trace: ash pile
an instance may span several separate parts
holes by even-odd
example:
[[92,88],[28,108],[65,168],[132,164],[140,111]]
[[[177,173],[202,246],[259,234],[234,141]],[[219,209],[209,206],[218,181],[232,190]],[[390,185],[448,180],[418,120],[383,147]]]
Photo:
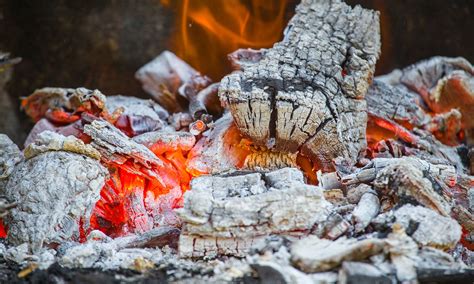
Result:
[[[463,58],[435,57],[383,76],[372,78],[380,51],[379,13],[357,6],[353,8],[340,1],[307,0],[298,6],[282,40],[269,49],[236,51],[228,56],[235,70],[216,84],[167,50],[136,72],[136,77],[154,100],[145,100],[127,96],[106,96],[97,90],[57,88],[43,88],[22,99],[22,108],[36,123],[21,150],[6,135],[0,135],[0,210],[4,240],[0,246],[0,276],[6,281],[33,281],[44,278],[60,283],[72,282],[75,271],[103,273],[101,280],[110,282],[163,280],[182,281],[293,283],[370,283],[471,281],[474,276],[474,67]],[[6,267],[12,267],[12,274],[4,273]]]

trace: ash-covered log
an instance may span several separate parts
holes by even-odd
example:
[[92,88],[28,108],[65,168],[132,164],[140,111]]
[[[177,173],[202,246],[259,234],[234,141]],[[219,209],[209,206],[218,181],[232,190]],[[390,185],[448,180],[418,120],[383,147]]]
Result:
[[226,176],[208,176],[196,178],[191,183],[191,190],[185,194],[184,208],[177,210],[184,223],[179,243],[179,255],[185,257],[200,257],[216,255],[226,255],[245,256],[252,244],[270,234],[276,234],[296,237],[308,234],[313,228],[327,219],[332,209],[332,205],[324,199],[322,188],[304,184],[302,173],[296,169],[287,168],[265,174],[253,173],[244,175]]
[[326,171],[332,168],[332,159],[341,156],[351,159],[355,162],[366,146],[365,134],[367,117],[364,96],[371,82],[380,49],[379,16],[377,12],[366,10],[358,6],[352,8],[340,1],[305,0],[297,7],[296,14],[288,25],[284,39],[258,56],[239,65],[245,70],[226,76],[221,82],[219,93],[222,102],[229,108],[240,131],[252,139],[254,143],[279,151],[292,152],[300,151],[320,163]]
[[87,229],[91,212],[95,203],[100,198],[100,191],[105,182],[108,172],[98,161],[100,154],[90,146],[73,137],[65,137],[55,133],[47,131],[40,134],[38,139],[25,150],[26,159],[15,166],[9,177],[4,189],[4,193],[9,202],[17,202],[17,207],[12,209],[12,213],[6,216],[5,221],[8,228],[8,241],[17,245],[28,243],[30,250],[37,253],[44,243],[59,243],[65,240],[79,240],[80,234],[80,222],[85,222],[84,225]]

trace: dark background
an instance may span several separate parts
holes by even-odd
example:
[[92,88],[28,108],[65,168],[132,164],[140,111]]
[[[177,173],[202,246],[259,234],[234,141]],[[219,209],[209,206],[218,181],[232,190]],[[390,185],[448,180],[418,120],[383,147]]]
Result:
[[[0,133],[6,133],[18,143],[22,143],[31,125],[19,110],[19,97],[28,95],[34,90],[45,86],[97,88],[107,95],[120,94],[147,97],[134,77],[135,71],[162,51],[170,47],[170,37],[174,31],[174,11],[162,6],[159,0],[99,0],[95,1],[47,0],[38,1],[16,0],[0,0],[0,50],[7,51],[24,59],[10,74],[3,74],[0,83],[1,87],[6,75],[12,75],[0,93]],[[382,41],[382,55],[377,65],[377,74],[387,73],[394,68],[403,67],[422,59],[437,55],[452,56],[462,56],[474,63],[474,1],[470,0],[346,0],[351,5],[357,4],[381,11]],[[290,0],[292,6],[298,1]]]

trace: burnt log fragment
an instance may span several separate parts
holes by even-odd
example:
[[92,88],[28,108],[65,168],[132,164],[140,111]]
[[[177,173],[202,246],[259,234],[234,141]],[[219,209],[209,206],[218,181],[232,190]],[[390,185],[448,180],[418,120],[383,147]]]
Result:
[[366,10],[358,6],[352,8],[340,1],[330,1],[308,0],[301,3],[296,10],[296,14],[289,23],[283,40],[264,52],[259,60],[249,60],[242,66],[243,70],[226,76],[221,82],[219,93],[222,102],[229,108],[240,131],[258,145],[265,146],[276,151],[293,152],[299,151],[316,161],[326,170],[332,169],[332,159],[341,156],[348,158],[355,162],[366,146],[365,136],[367,117],[364,96],[371,82],[380,49],[379,16],[377,12]]
[[192,190],[186,192],[184,199],[184,207],[177,211],[183,222],[182,232],[179,242],[179,255],[183,257],[201,257],[213,255],[224,255],[245,256],[249,251],[252,244],[271,234],[276,234],[295,237],[307,235],[315,225],[320,224],[326,220],[332,211],[332,205],[326,201],[321,188],[304,184],[303,175],[300,171],[290,168],[287,168],[265,174],[255,173],[231,176],[206,176],[195,178],[191,183]]
[[48,131],[42,133],[37,141],[29,146],[25,153],[34,153],[15,167],[9,178],[5,188],[5,195],[8,201],[18,203],[17,207],[12,209],[12,214],[6,215],[5,222],[9,229],[7,239],[14,244],[28,243],[31,251],[37,252],[44,243],[56,243],[66,240],[79,240],[79,223],[81,219],[85,222],[86,230],[93,206],[100,197],[100,191],[105,182],[107,171],[97,160],[98,153],[91,155],[94,150],[73,137],[66,137]]

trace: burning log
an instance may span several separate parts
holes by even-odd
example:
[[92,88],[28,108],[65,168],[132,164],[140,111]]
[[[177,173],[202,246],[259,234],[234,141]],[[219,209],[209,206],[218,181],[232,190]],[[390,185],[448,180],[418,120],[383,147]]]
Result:
[[374,220],[374,224],[382,230],[389,228],[395,223],[399,223],[416,242],[423,246],[429,246],[444,250],[451,249],[457,244],[461,237],[461,226],[452,218],[443,216],[430,209],[420,206],[414,206],[410,204],[407,204],[397,209],[380,215]]
[[14,244],[28,243],[32,252],[37,252],[45,244],[58,243],[64,240],[80,240],[80,222],[84,222],[84,226],[88,228],[88,221],[94,204],[99,198],[100,190],[104,184],[107,173],[106,169],[96,160],[98,153],[78,140],[72,137],[66,138],[51,132],[43,132],[38,140],[24,151],[28,154],[25,160],[16,166],[10,176],[4,190],[8,201],[19,204],[5,220],[9,228],[8,233],[8,240]]
[[222,80],[219,93],[222,102],[229,108],[240,131],[258,145],[279,151],[292,152],[300,151],[318,162],[326,170],[332,169],[332,159],[341,156],[356,160],[365,148],[366,112],[366,104],[363,99],[371,81],[376,61],[380,51],[380,42],[378,14],[364,9],[358,6],[353,9],[340,1],[304,1],[298,6],[296,14],[289,24],[284,40],[265,52],[258,62],[246,64],[243,71],[230,74]]
[[214,176],[195,178],[191,183],[191,190],[185,194],[184,208],[177,210],[184,223],[180,238],[179,253],[182,257],[202,257],[208,255],[229,255],[244,256],[249,250],[252,243],[270,234],[276,234],[294,236],[300,236],[309,233],[315,225],[321,223],[327,219],[332,207],[330,203],[325,200],[321,188],[304,184],[302,173],[295,169],[287,168],[262,175],[258,173],[223,177]]

